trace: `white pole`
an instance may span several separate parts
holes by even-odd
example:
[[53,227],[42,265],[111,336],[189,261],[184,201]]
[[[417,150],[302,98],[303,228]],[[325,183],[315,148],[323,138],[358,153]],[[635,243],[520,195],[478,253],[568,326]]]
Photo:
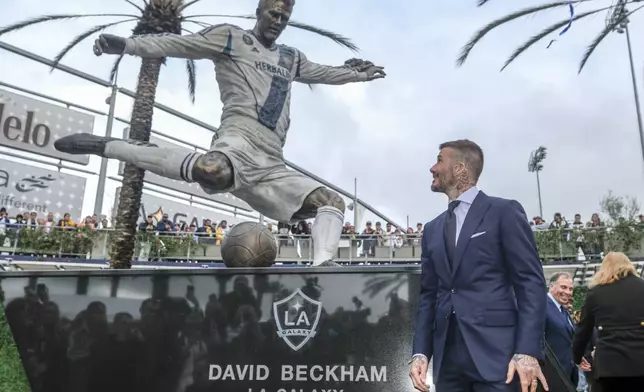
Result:
[[354,178],[354,198],[353,202],[354,206],[354,225],[356,228],[357,231],[359,222],[357,222],[358,218],[358,204],[357,185],[357,178]]
[[[101,160],[97,189],[94,208],[94,214],[100,218],[102,214],[103,203],[103,199],[105,191],[108,159],[104,157]],[[106,130],[106,137],[111,137],[115,113],[115,107],[118,88],[115,81],[113,84],[111,94],[109,98],[109,105],[110,105],[108,114]]]

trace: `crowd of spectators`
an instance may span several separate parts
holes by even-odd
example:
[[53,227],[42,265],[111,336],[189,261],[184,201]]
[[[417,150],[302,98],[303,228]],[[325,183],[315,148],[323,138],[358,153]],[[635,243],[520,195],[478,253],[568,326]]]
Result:
[[423,224],[418,222],[415,229],[409,227],[405,230],[395,226],[388,221],[383,229],[382,222],[376,222],[374,227],[371,221],[367,221],[364,229],[359,233],[357,233],[355,227],[348,222],[343,226],[343,236],[356,244],[357,246],[362,248],[363,254],[374,256],[376,247],[381,247],[400,248],[404,246],[412,246],[418,244],[423,232]]
[[[549,223],[539,216],[535,216],[530,223],[534,231],[542,230],[565,229],[601,228],[605,227],[605,224],[600,217],[598,213],[593,213],[589,221],[585,222],[583,220],[581,214],[575,214],[573,222],[569,222],[560,212],[555,213],[551,222]],[[642,214],[637,217],[637,223],[644,226],[644,214]]]
[[3,206],[0,210],[0,230],[27,228],[39,228],[48,232],[53,228],[62,228],[66,229],[79,228],[86,228],[92,230],[110,228],[109,220],[104,216],[99,219],[98,215],[88,216],[81,220],[75,221],[70,213],[59,214],[50,212],[44,217],[40,217],[37,212],[19,212],[12,216]]
[[226,220],[222,220],[218,223],[210,219],[204,219],[199,227],[194,223],[189,224],[185,222],[177,224],[170,220],[168,214],[163,214],[160,220],[156,222],[154,215],[148,215],[145,220],[138,225],[138,230],[142,232],[157,233],[163,235],[192,234],[195,238],[210,239],[219,246],[232,226]]
[[[345,223],[342,232],[342,240],[350,242],[352,246],[361,249],[361,254],[373,256],[377,247],[399,248],[418,245],[423,231],[423,223],[417,223],[415,228],[410,227],[406,229],[396,226],[389,222],[375,222],[367,221],[365,226],[360,232],[349,222]],[[70,213],[58,214],[50,212],[44,217],[35,212],[14,213],[12,216],[5,208],[0,208],[0,234],[12,229],[29,228],[36,228],[48,233],[54,228],[68,230],[84,229],[92,231],[100,229],[110,229],[112,225],[106,216],[87,216],[83,219],[75,220]],[[150,215],[137,225],[140,232],[154,233],[156,235],[192,235],[196,241],[221,245],[225,237],[233,225],[224,220],[217,222],[210,219],[204,219],[199,226],[196,221],[175,223],[169,218],[168,214],[163,214],[161,218]],[[309,247],[312,222],[303,220],[293,225],[267,223],[268,228],[274,233],[279,246],[288,246]],[[571,223],[560,213],[555,213],[552,220],[548,222],[539,216],[533,217],[530,223],[534,231],[561,229],[584,229],[603,228],[605,225],[597,212],[585,223],[580,214],[575,214]],[[571,232],[567,232],[564,239],[568,241],[576,241],[585,254],[599,253],[599,249],[591,249],[593,244],[585,244],[583,235],[577,235],[574,239]],[[640,224],[644,225],[644,214],[637,218]]]

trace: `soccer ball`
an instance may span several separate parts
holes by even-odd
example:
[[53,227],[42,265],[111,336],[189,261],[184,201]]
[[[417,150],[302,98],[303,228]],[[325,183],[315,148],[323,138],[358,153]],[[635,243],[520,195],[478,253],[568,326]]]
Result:
[[275,238],[270,230],[265,226],[257,222],[243,222],[233,226],[224,239],[221,249],[222,259],[227,267],[269,267],[274,263],[277,256],[277,246]]

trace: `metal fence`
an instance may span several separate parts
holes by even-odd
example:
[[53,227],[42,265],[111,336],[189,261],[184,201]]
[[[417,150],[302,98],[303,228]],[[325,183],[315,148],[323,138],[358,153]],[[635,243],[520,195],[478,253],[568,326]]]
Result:
[[[115,232],[110,229],[95,230],[88,227],[63,227],[13,224],[0,229],[0,255],[7,257],[17,256],[36,259],[54,258],[103,260],[109,258],[109,252]],[[599,262],[607,250],[623,251],[634,259],[643,257],[643,230],[637,226],[618,229],[606,228],[599,229],[543,230],[534,232],[543,264],[574,264],[580,262]],[[223,238],[205,233],[137,231],[134,261],[221,262],[221,243]],[[421,253],[419,233],[403,234],[342,234],[336,259],[343,262],[376,264],[381,263],[402,263],[419,262]],[[310,235],[282,233],[274,235],[278,251],[277,262],[289,264],[310,263],[313,258],[313,243]]]

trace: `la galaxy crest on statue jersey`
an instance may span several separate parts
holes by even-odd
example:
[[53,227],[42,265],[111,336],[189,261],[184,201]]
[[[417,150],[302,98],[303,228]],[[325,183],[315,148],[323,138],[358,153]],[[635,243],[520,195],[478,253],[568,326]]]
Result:
[[[206,34],[213,28],[228,28],[228,42],[223,52],[226,56],[215,59],[217,79],[222,90],[222,100],[225,104],[221,122],[228,115],[227,110],[237,114],[242,108],[234,104],[244,102],[251,107],[246,107],[256,113],[245,113],[254,116],[260,124],[276,132],[281,140],[285,139],[290,123],[289,113],[290,107],[291,84],[296,76],[299,57],[299,52],[295,49],[285,45],[275,45],[271,48],[266,48],[251,32],[232,25],[219,25],[205,30],[200,34]],[[224,91],[231,89],[236,91]]]

